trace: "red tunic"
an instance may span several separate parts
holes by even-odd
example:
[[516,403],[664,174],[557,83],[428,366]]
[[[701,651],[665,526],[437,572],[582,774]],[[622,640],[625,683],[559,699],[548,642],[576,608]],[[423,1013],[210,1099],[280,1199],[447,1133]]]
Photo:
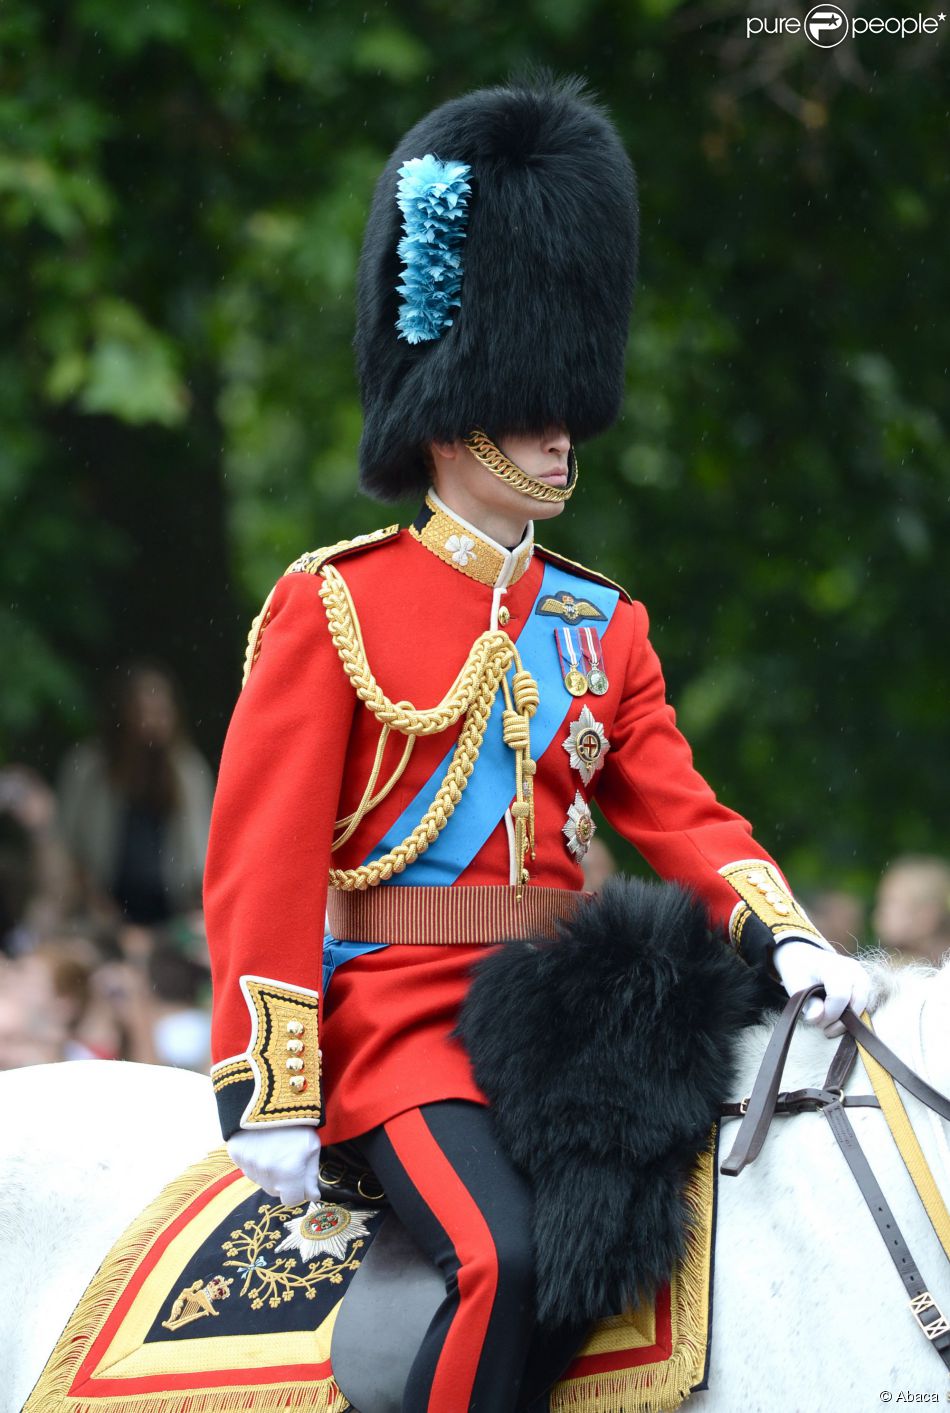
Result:
[[[450,1037],[473,963],[484,947],[393,945],[354,957],[338,967],[324,999],[321,968],[328,869],[361,865],[430,778],[461,731],[461,723],[436,736],[419,739],[399,784],[331,857],[333,826],[358,805],[377,749],[380,725],[356,697],[330,636],[317,573],[288,572],[277,582],[250,675],[237,701],[222,752],[205,873],[204,904],[214,983],[212,1059],[225,1136],[240,1124],[322,1121],[325,1142],[341,1141],[418,1104],[455,1097],[483,1102],[462,1047]],[[776,867],[744,818],[720,803],[696,769],[667,699],[660,664],[648,638],[648,612],[621,592],[600,637],[609,690],[602,696],[565,697],[564,718],[539,758],[535,779],[536,851],[528,884],[582,890],[584,874],[562,830],[576,793],[596,801],[614,828],[634,844],[661,877],[690,885],[723,923],[742,911],[740,894],[718,870],[734,861],[759,860]],[[478,634],[497,625],[498,608],[508,609],[507,632],[516,641],[538,609],[543,574],[555,558],[532,544],[530,526],[523,554],[508,555],[492,587],[406,530],[334,558],[358,612],[368,663],[388,698],[430,708],[447,693]],[[486,841],[453,881],[458,887],[511,883],[511,834],[502,812],[515,794],[513,766],[511,786]],[[252,1101],[284,1052],[284,1031],[300,1038],[310,1085],[297,1099]],[[590,706],[610,746],[586,787],[564,747],[569,725]],[[273,982],[282,995],[256,1007],[242,976]],[[379,779],[384,782],[402,753],[405,737],[392,733]],[[313,1092],[312,1050],[319,1013],[322,1108]],[[555,617],[532,625],[556,664]],[[481,551],[485,538],[461,521],[459,527]]]

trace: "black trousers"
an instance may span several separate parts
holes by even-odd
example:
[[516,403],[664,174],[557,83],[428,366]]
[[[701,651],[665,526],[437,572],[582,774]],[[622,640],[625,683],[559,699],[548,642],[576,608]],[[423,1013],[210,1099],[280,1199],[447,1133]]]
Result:
[[445,1278],[445,1295],[412,1366],[403,1401],[403,1413],[540,1413],[548,1408],[547,1390],[559,1379],[587,1338],[589,1325],[556,1329],[538,1326],[535,1318],[530,1189],[499,1147],[485,1106],[453,1100],[429,1104],[402,1114],[355,1140],[383,1187],[396,1214]]

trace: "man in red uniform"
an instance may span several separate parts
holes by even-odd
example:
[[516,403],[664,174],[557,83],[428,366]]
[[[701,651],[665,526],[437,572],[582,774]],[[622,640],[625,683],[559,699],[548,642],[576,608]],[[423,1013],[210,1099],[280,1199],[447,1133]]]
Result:
[[574,443],[608,426],[618,414],[638,245],[635,174],[610,120],[577,80],[541,80],[480,91],[442,105],[410,130],[378,181],[361,259],[356,343],[365,419],[360,455],[362,485],[382,499],[425,496],[414,522],[301,555],[277,582],[250,632],[244,681],[223,747],[206,868],[205,907],[214,978],[213,1078],[228,1151],[250,1177],[289,1204],[319,1199],[319,1144],[357,1140],[400,1217],[446,1277],[446,1296],[413,1365],[403,1407],[413,1413],[504,1413],[540,1396],[568,1363],[585,1332],[538,1329],[532,1309],[531,1192],[500,1150],[465,1050],[451,1036],[476,958],[501,937],[547,932],[582,905],[582,861],[593,834],[591,799],[663,877],[692,886],[752,966],[774,967],[789,992],[818,979],[827,989],[809,1017],[832,1032],[844,1006],[865,1007],[866,973],[819,936],[745,819],[717,801],[676,727],[643,606],[611,581],[536,544],[533,521],[561,513],[578,480]]

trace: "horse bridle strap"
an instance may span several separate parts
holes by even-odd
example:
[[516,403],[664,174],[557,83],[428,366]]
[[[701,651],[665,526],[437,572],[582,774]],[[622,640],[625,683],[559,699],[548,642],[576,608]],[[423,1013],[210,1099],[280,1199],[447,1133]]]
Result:
[[[774,1029],[746,1106],[723,1105],[722,1113],[728,1117],[741,1112],[743,1120],[731,1152],[719,1169],[725,1175],[736,1176],[760,1151],[776,1108],[781,1077],[797,1019],[807,1000],[816,993],[824,993],[824,987],[817,983],[790,996]],[[909,1068],[848,1006],[839,1018],[846,1029],[902,1086],[945,1119],[950,1120],[950,1101]],[[879,1105],[875,1096],[854,1096],[852,1104]],[[834,1061],[824,1089],[840,1088],[840,1082],[832,1076],[835,1066]],[[850,1063],[844,1073],[850,1072]]]
[[[736,1176],[759,1153],[772,1117],[780,1105],[783,1112],[797,1112],[810,1107],[821,1108],[851,1170],[907,1292],[912,1313],[923,1334],[934,1347],[945,1366],[950,1370],[950,1324],[929,1292],[891,1210],[863,1152],[844,1108],[849,1105],[881,1106],[876,1095],[844,1096],[843,1088],[857,1055],[857,1040],[903,1086],[944,1118],[950,1118],[950,1101],[908,1068],[848,1006],[840,1017],[846,1029],[833,1058],[823,1088],[788,1091],[780,1096],[778,1088],[795,1023],[807,999],[824,987],[816,984],[790,997],[770,1040],[748,1101],[721,1106],[723,1116],[743,1115],[737,1140],[719,1172]],[[934,1214],[928,1207],[928,1215],[934,1223]]]
[[[950,1324],[930,1294],[883,1193],[860,1146],[852,1125],[839,1102],[835,1100],[822,1108],[875,1222],[909,1297],[910,1308],[920,1329],[938,1353],[945,1366],[950,1370]],[[842,1044],[856,1048],[853,1036],[842,1036]]]

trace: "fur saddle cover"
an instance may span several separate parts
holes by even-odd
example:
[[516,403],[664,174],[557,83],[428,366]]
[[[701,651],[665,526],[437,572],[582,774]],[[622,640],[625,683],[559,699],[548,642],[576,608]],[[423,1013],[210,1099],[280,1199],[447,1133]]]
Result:
[[688,1216],[682,1190],[691,1168],[708,1143],[721,1101],[732,1098],[737,1034],[786,999],[777,983],[752,970],[732,949],[723,930],[711,928],[706,909],[680,886],[617,876],[572,919],[559,925],[559,938],[509,941],[477,963],[457,1031],[469,1051],[477,1081],[492,1106],[500,1142],[534,1187],[538,1319],[547,1324],[602,1318],[655,1295],[685,1251]]

